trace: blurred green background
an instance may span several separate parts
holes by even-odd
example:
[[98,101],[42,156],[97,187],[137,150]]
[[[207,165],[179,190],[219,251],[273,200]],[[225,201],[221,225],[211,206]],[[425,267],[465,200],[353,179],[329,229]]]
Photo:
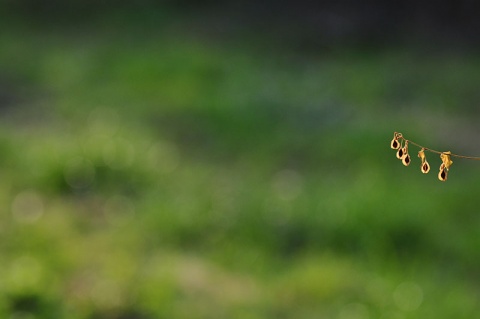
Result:
[[153,2],[3,0],[0,5],[0,318],[97,318],[120,319],[177,318],[336,318],[341,319],[474,318],[480,312],[480,215],[478,203],[480,164],[456,158],[446,183],[437,180],[439,156],[427,153],[432,169],[429,175],[421,174],[415,146],[410,148],[413,164],[405,169],[389,146],[394,131],[431,148],[469,155],[480,155],[479,103],[480,65],[474,3],[467,1],[419,4],[411,1],[387,5],[375,0],[361,5],[353,1],[298,2],[176,1]]

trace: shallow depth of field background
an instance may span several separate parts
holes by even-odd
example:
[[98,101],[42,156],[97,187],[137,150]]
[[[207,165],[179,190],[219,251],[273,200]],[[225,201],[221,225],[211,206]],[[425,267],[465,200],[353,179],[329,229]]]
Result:
[[417,148],[411,147],[412,164],[406,169],[388,146],[395,130],[408,138],[435,149],[479,156],[480,59],[475,4],[468,1],[421,4],[411,1],[394,4],[372,1],[363,5],[347,0],[311,4],[307,2],[209,1],[202,5],[194,1],[61,1],[0,1],[0,318],[146,319],[155,318],[334,318],[343,319],[474,318],[480,312],[480,162],[455,159],[446,184],[437,180],[440,159],[436,154],[426,153],[432,168],[428,175],[421,174]]

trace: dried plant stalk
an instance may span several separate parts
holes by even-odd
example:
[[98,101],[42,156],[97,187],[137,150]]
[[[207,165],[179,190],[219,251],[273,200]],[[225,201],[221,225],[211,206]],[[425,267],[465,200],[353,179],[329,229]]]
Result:
[[408,150],[409,143],[416,146],[420,148],[420,151],[418,152],[418,156],[421,160],[421,164],[420,168],[422,173],[427,174],[430,170],[430,165],[426,158],[426,151],[439,154],[442,162],[439,168],[438,179],[441,181],[446,181],[448,177],[449,170],[453,163],[451,157],[461,158],[465,159],[476,160],[480,160],[480,157],[467,156],[455,154],[451,153],[450,151],[442,152],[427,148],[416,143],[403,137],[403,133],[394,132],[393,138],[390,144],[391,149],[397,150],[396,157],[401,160],[403,165],[408,166],[410,165],[411,159]]

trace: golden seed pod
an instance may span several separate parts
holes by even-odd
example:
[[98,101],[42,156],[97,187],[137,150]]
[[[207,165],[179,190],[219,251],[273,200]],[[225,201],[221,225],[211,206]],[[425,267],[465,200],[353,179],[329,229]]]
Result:
[[392,149],[398,149],[402,146],[401,145],[396,137],[395,136],[392,140],[390,145]]
[[422,163],[426,160],[426,156],[424,150],[425,152],[425,148],[422,148],[418,153],[418,157],[421,159]]
[[426,160],[422,163],[421,168],[422,173],[427,174],[430,170],[430,166],[429,164]]
[[450,157],[451,152],[449,150],[448,152],[444,152],[441,154],[440,155],[441,161],[442,159],[442,164],[447,171],[448,171],[450,167],[453,163],[453,162]]
[[402,135],[400,133],[394,132],[393,138],[390,144],[391,148],[393,149],[397,149],[401,148],[401,144],[398,139],[401,138]]
[[440,167],[440,169],[438,175],[438,179],[441,181],[445,182],[447,180],[448,174],[448,169],[444,166],[443,162]]
[[405,141],[405,143],[403,147],[399,148],[396,154],[396,157],[399,159],[403,160],[404,157],[408,155],[408,141]]
[[402,161],[403,165],[408,166],[409,166],[409,165],[411,161],[410,155],[408,153],[402,157]]
[[404,155],[404,148],[399,148],[396,154],[396,156],[398,159],[402,159]]
[[425,148],[423,148],[418,152],[418,156],[421,160],[421,169],[422,173],[427,174],[430,170],[430,166],[426,159],[425,150]]

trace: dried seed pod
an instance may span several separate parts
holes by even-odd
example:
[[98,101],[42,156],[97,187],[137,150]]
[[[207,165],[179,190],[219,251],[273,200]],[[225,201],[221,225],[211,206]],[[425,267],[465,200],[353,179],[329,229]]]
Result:
[[398,159],[402,159],[404,155],[404,150],[403,148],[399,148],[396,154],[396,156]]
[[422,148],[418,153],[418,157],[421,159],[422,163],[426,160],[426,156],[424,150],[425,152],[425,148]]
[[411,161],[410,155],[408,153],[402,157],[402,161],[403,165],[408,166],[409,166],[409,165]]
[[421,168],[422,173],[427,174],[430,170],[430,166],[428,162],[426,161],[422,163]]
[[404,160],[403,159],[404,157],[408,155],[408,141],[405,141],[405,143],[403,147],[398,150],[396,155],[398,159]]
[[448,174],[448,170],[442,162],[438,175],[438,179],[441,181],[445,182],[447,180]]
[[395,131],[394,136],[392,140],[390,145],[392,149],[399,149],[401,147],[401,143],[398,140],[398,132],[397,134]]
[[427,174],[430,170],[430,166],[426,159],[425,150],[425,148],[423,148],[418,152],[418,156],[421,160],[421,169],[422,173]]
[[391,142],[391,148],[394,149],[399,149],[401,145],[400,144],[396,138],[394,138]]
[[450,158],[451,153],[449,150],[448,152],[444,152],[441,154],[440,155],[441,160],[442,158],[442,163],[446,170],[448,171],[450,167],[453,163],[453,162]]

